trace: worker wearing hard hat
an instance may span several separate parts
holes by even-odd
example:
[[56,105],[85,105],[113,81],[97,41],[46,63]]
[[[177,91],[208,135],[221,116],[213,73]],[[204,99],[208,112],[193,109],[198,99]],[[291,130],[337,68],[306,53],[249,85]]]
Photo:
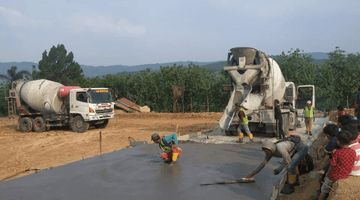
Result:
[[273,171],[275,175],[278,175],[283,169],[287,168],[288,177],[287,181],[280,193],[289,194],[293,193],[295,189],[294,186],[300,185],[298,177],[299,171],[298,166],[303,159],[309,148],[301,139],[301,137],[294,134],[295,133],[290,133],[289,136],[275,143],[268,141],[264,141],[262,148],[265,154],[265,158],[263,162],[261,162],[251,174],[245,176],[244,179],[248,179],[259,173],[262,170],[272,157],[284,158],[280,166]]
[[307,101],[307,106],[305,106],[303,114],[304,119],[305,117],[306,134],[309,134],[307,135],[312,136],[312,122],[315,121],[315,113],[314,108],[311,104],[311,101]]
[[250,141],[253,142],[253,135],[250,131],[248,125],[248,119],[246,115],[244,107],[242,105],[241,107],[239,103],[237,103],[236,102],[235,107],[237,111],[236,116],[240,117],[239,118],[239,121],[235,124],[238,125],[237,131],[239,134],[239,142],[242,143],[243,141],[244,133],[243,135],[242,129],[244,130],[249,137]]
[[163,136],[161,139],[158,133],[154,133],[153,135],[152,133],[151,139],[153,142],[159,144],[160,149],[165,152],[160,155],[160,157],[166,162],[170,162],[168,163],[175,162],[182,154],[182,150],[177,146],[178,144],[177,136],[176,133],[171,134],[167,136]]

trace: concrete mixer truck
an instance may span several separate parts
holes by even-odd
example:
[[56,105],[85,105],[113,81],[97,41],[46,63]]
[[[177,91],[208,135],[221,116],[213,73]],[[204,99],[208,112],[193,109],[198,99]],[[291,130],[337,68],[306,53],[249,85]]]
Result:
[[81,133],[86,131],[90,125],[99,128],[104,128],[108,123],[109,119],[114,118],[114,104],[110,90],[107,88],[83,88],[71,86],[65,86],[59,83],[43,79],[38,80],[28,81],[16,81],[12,82],[9,92],[9,97],[16,99],[16,105],[19,111],[19,118],[18,127],[20,131],[25,132],[33,131],[38,132],[42,132],[48,130],[52,127],[70,127],[73,131]]
[[311,99],[315,108],[315,87],[312,85],[306,85],[295,87],[294,82],[286,82],[279,66],[275,60],[265,55],[266,54],[253,48],[245,47],[238,47],[231,49],[227,59],[227,65],[223,68],[229,75],[230,81],[230,85],[224,86],[222,89],[230,91],[230,99],[222,117],[219,121],[219,126],[225,131],[226,135],[238,135],[236,130],[237,126],[235,123],[239,121],[238,117],[236,116],[235,103],[239,103],[245,108],[245,112],[248,117],[250,131],[271,134],[278,136],[274,111],[274,100],[277,99],[280,101],[280,105],[283,121],[283,130],[286,135],[289,129],[295,129],[299,124],[299,120],[298,116],[301,116],[307,101]]

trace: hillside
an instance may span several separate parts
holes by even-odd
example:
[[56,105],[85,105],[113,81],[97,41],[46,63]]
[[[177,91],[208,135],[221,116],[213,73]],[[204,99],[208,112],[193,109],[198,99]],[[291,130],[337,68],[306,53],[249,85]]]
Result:
[[[85,77],[94,77],[98,76],[101,77],[108,74],[119,74],[123,72],[127,72],[134,73],[149,68],[153,71],[160,70],[160,66],[173,66],[174,64],[178,65],[187,66],[191,63],[191,61],[180,61],[176,62],[161,63],[151,64],[147,64],[130,66],[122,65],[100,66],[96,66],[82,65],[80,64],[84,72]],[[23,70],[27,70],[32,72],[32,68],[33,64],[37,68],[38,63],[28,62],[0,62],[0,74],[6,74],[6,71],[12,67],[10,66],[17,66],[18,71]],[[194,64],[208,69],[211,71],[217,71],[215,72],[221,71],[226,64],[225,59],[224,61],[202,62],[192,62]],[[327,53],[316,52],[314,53],[306,53],[311,56],[315,59],[314,62],[316,64],[322,64],[328,57]],[[276,59],[276,56],[270,56],[273,57]]]

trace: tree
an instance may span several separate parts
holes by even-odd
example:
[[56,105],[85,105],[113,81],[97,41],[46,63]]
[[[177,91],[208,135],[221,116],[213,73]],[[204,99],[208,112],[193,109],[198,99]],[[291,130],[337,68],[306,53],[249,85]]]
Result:
[[328,53],[329,59],[325,61],[326,68],[324,65],[321,70],[321,74],[330,74],[333,81],[329,82],[329,78],[324,76],[321,80],[328,84],[323,86],[331,89],[327,91],[328,95],[326,96],[335,102],[335,106],[342,105],[343,107],[352,106],[356,98],[357,88],[359,87],[358,78],[358,73],[360,70],[360,54],[355,55],[353,54],[345,55],[345,51],[338,47],[337,46],[333,52]]
[[294,50],[294,52],[292,48],[289,52],[288,50],[289,55],[286,55],[283,51],[282,53],[276,60],[280,67],[286,81],[291,81],[295,83],[297,85],[307,85],[314,84],[315,78],[315,71],[316,65],[312,62],[314,62],[314,59],[310,56],[306,54],[302,53],[301,54],[299,49]]
[[30,72],[26,70],[22,70],[18,72],[17,71],[17,67],[15,66],[10,66],[12,67],[8,70],[7,71],[7,75],[1,74],[0,75],[0,79],[4,79],[10,82],[10,83],[14,81],[24,79],[24,76],[28,78],[30,77],[28,76],[31,76]]
[[46,49],[42,55],[42,60],[39,61],[38,67],[40,71],[38,72],[34,70],[32,75],[36,75],[36,78],[42,78],[54,81],[59,82],[65,85],[72,84],[81,84],[84,80],[83,70],[78,63],[74,61],[74,56],[72,52],[68,54],[63,44],[56,46],[58,47],[53,46],[50,50],[48,55]]

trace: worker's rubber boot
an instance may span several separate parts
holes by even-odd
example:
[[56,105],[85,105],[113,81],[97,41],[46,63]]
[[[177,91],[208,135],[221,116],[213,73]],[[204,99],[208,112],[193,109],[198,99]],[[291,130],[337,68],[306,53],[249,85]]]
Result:
[[253,134],[249,134],[249,136],[250,142],[254,142],[253,139]]
[[294,186],[300,186],[299,175],[299,173],[300,175],[298,166],[296,166],[296,179],[294,183]]
[[171,162],[171,159],[170,158],[166,158],[165,161],[165,163],[167,163]]
[[244,135],[241,131],[241,133],[239,133],[239,138],[238,143],[243,143],[243,139]]
[[311,137],[313,135],[311,131],[310,130],[309,134]]
[[179,153],[172,153],[172,161],[175,162],[177,160]]
[[288,180],[285,184],[282,190],[281,189],[281,193],[286,194],[290,194],[294,192],[295,191],[294,184],[296,180],[296,174],[294,174],[294,175],[288,174]]
[[294,186],[294,185],[287,182],[286,182],[284,186],[281,191],[281,193],[286,194],[290,194],[294,192],[295,191]]
[[296,186],[300,186],[299,176],[300,175],[296,174],[296,180],[293,185]]

